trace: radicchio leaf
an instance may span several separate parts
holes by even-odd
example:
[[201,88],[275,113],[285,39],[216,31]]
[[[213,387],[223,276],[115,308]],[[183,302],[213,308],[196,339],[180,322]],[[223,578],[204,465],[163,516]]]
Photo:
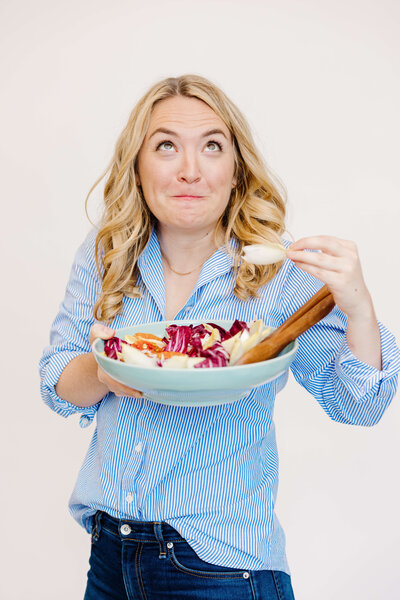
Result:
[[191,337],[192,329],[193,329],[191,325],[186,326],[186,325],[179,326],[177,325],[171,325],[165,329],[170,339],[167,342],[167,344],[163,351],[172,351],[177,352],[186,353],[189,342]]
[[201,352],[203,349],[202,340],[206,337],[210,335],[209,331],[205,328],[203,324],[196,325],[198,326],[193,326],[192,333],[189,345],[188,351],[188,355],[198,357],[196,356],[201,356]]
[[249,330],[249,327],[245,321],[243,321],[235,320],[230,329],[229,332],[232,336],[239,332],[243,330]]
[[201,350],[198,355],[205,358],[205,360],[195,365],[194,364],[194,368],[199,368],[222,367],[227,366],[229,361],[229,354],[222,345],[221,342],[215,342],[211,347],[206,350]]
[[118,358],[117,352],[121,352],[122,348],[122,343],[127,343],[124,341],[117,337],[113,337],[105,341],[104,347],[104,351],[107,357],[113,359],[117,360]]
[[207,323],[207,325],[209,325],[215,328],[219,331],[221,337],[221,341],[223,341],[232,337],[232,334],[221,326],[214,323]]

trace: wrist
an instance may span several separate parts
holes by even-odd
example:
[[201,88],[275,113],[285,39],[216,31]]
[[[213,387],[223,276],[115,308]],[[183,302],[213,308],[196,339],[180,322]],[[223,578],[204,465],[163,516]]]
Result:
[[346,335],[347,345],[354,356],[363,362],[380,370],[382,369],[381,345],[379,324],[376,318],[374,310],[361,311],[354,317],[348,317]]
[[347,313],[348,324],[351,323],[355,325],[365,325],[377,322],[377,319],[371,297],[368,297],[365,302],[358,304],[354,310]]

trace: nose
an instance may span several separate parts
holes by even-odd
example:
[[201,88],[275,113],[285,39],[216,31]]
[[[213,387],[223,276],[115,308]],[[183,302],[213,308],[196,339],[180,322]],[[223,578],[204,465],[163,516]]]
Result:
[[196,155],[191,153],[184,153],[181,159],[177,175],[177,180],[181,182],[192,183],[196,182],[201,179],[201,175]]

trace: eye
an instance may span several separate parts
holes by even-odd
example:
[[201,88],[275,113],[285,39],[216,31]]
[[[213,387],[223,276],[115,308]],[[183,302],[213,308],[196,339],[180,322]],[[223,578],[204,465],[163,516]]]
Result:
[[209,141],[207,144],[207,148],[209,148],[211,152],[222,151],[222,144],[218,142],[214,141]]
[[173,150],[173,146],[174,147],[172,142],[168,140],[165,140],[158,144],[156,150],[162,149],[160,150],[165,150],[169,151]]

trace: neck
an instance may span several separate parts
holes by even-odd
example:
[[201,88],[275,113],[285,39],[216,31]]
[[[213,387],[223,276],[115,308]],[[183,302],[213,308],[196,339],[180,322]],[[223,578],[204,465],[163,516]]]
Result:
[[202,265],[221,244],[217,245],[214,240],[214,229],[204,231],[192,232],[180,232],[164,228],[158,225],[157,229],[157,233],[160,246],[168,266],[177,271],[183,273],[201,269]]

